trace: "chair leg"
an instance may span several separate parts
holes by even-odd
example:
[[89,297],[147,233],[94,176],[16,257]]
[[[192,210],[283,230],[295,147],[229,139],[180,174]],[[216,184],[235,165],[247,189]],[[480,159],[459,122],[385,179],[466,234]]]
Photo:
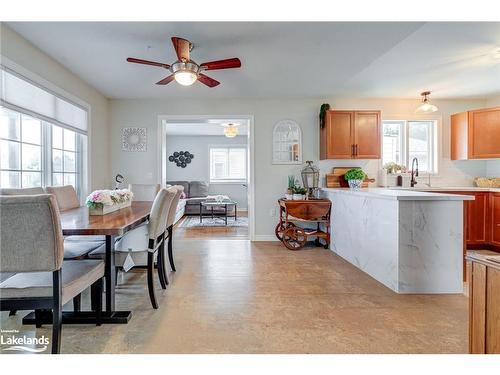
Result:
[[102,306],[103,285],[101,283],[101,290],[99,290],[99,286],[97,282],[95,282],[95,283],[91,285],[91,310],[95,312],[97,312],[97,311],[99,304]]
[[152,252],[148,252],[147,278],[148,280],[148,289],[151,302],[153,308],[157,310],[158,306],[155,294],[154,285],[154,253]]
[[41,320],[43,311],[39,309],[35,309],[35,324],[36,328],[41,328],[42,326]]
[[17,310],[10,310],[9,312],[9,316],[15,316],[17,312]]
[[171,225],[168,229],[168,256],[170,265],[173,272],[177,271],[176,270],[173,257],[173,242],[172,244],[173,238],[173,225]]
[[92,286],[94,290],[92,291],[95,296],[95,302],[96,322],[96,326],[101,326],[102,322],[102,305],[103,283],[103,278],[100,278],[99,280],[95,282]]
[[73,298],[73,308],[74,312],[80,312],[81,310],[81,294],[80,294]]
[[160,283],[162,289],[166,289],[168,283],[166,282],[164,268],[165,270],[164,261],[165,263],[164,254],[164,245],[163,243],[159,246],[158,250],[157,261],[157,271]]
[[118,276],[120,271],[120,267],[115,267],[115,286],[119,285],[118,284]]
[[57,270],[53,272],[53,316],[52,339],[52,354],[56,354],[60,353],[61,343],[62,319],[62,307],[61,303],[62,287],[62,279],[61,270]]

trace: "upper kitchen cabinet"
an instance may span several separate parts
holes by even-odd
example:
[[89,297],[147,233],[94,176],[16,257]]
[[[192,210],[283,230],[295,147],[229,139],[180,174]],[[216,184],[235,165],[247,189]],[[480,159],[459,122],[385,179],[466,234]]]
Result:
[[380,111],[354,111],[332,110],[326,112],[325,118],[324,127],[320,129],[320,159],[379,159],[381,156],[381,149],[380,145],[381,139],[381,115]]
[[477,159],[500,158],[500,107],[491,108],[469,111],[455,114],[451,116],[451,159],[456,160]]

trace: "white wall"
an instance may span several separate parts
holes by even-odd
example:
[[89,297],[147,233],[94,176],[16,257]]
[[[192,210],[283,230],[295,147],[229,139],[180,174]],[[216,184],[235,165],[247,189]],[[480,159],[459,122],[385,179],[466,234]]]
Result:
[[[289,174],[300,174],[301,166],[279,165],[272,165],[272,130],[275,123],[283,119],[293,119],[301,125],[303,133],[303,160],[317,161],[319,157],[319,145],[318,116],[319,108],[322,103],[330,103],[333,109],[382,109],[383,116],[392,115],[412,116],[419,100],[403,100],[385,99],[380,100],[331,98],[327,99],[248,100],[224,99],[161,100],[157,99],[110,100],[111,127],[112,174],[119,172],[131,180],[139,180],[146,184],[158,181],[158,145],[157,132],[159,115],[253,115],[255,127],[255,171],[256,223],[255,231],[258,239],[272,238],[277,218],[270,215],[277,206],[276,201],[284,192]],[[441,145],[443,160],[439,177],[432,181],[436,185],[471,185],[473,177],[486,175],[486,161],[464,161],[454,162],[450,160],[449,133],[449,114],[470,109],[484,107],[485,102],[481,100],[454,100],[452,101],[434,101],[441,110],[436,114],[442,117],[442,136]],[[120,152],[120,128],[128,126],[143,126],[148,128],[149,143],[147,153],[130,153]],[[323,161],[319,164],[323,175],[337,165],[361,165],[375,178],[380,163],[376,161]]]
[[73,73],[6,26],[0,23],[0,57],[5,57],[20,66],[87,103],[91,106],[90,121],[90,171],[91,189],[110,187],[110,166],[109,143],[108,112],[108,99]]
[[[195,156],[189,164],[185,168],[177,167],[175,163],[167,161],[166,168],[166,172],[167,180],[196,181],[204,181],[209,182],[210,177],[209,168],[209,145],[247,145],[247,136],[239,136],[232,138],[228,138],[224,136],[181,136],[167,135],[166,140],[166,145],[167,157],[171,155],[174,151],[188,151]],[[238,202],[238,210],[247,210],[247,188],[240,184],[224,184],[218,183],[209,185],[209,194],[221,194],[228,195],[232,199]]]

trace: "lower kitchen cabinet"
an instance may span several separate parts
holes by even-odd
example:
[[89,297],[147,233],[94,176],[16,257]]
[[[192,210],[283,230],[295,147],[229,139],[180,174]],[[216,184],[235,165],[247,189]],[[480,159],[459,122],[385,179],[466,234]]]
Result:
[[468,271],[469,295],[469,351],[473,354],[500,354],[500,265],[486,259],[482,256],[469,255],[467,258],[468,262],[467,267]]
[[500,246],[500,193],[491,193],[490,198],[490,202],[491,234],[491,243],[496,246]]

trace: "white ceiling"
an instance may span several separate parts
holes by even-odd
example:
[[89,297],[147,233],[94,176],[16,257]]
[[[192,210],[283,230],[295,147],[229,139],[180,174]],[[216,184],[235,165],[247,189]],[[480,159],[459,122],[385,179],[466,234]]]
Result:
[[231,122],[238,125],[238,129],[239,135],[247,135],[247,125],[243,122],[223,120],[209,120],[207,121],[187,121],[183,122],[179,121],[175,122],[168,122],[166,128],[166,134],[170,135],[187,136],[224,136],[224,129],[223,125]]
[[[9,26],[65,66],[110,98],[208,98],[264,98],[309,97],[324,98],[333,96],[387,97],[416,98],[422,90],[432,90],[432,98],[461,98],[490,96],[500,93],[500,60],[492,58],[492,51],[500,47],[500,23],[426,23],[404,22],[397,23],[379,22],[284,23],[156,22],[9,22]],[[170,73],[160,68],[127,63],[128,56],[170,63],[176,59],[170,40],[170,36],[180,36],[194,42],[193,60],[200,62],[236,57],[241,59],[243,68],[208,72],[206,74],[220,81],[221,85],[211,89],[198,83],[190,87],[183,87],[175,83],[163,86],[153,84]]]

